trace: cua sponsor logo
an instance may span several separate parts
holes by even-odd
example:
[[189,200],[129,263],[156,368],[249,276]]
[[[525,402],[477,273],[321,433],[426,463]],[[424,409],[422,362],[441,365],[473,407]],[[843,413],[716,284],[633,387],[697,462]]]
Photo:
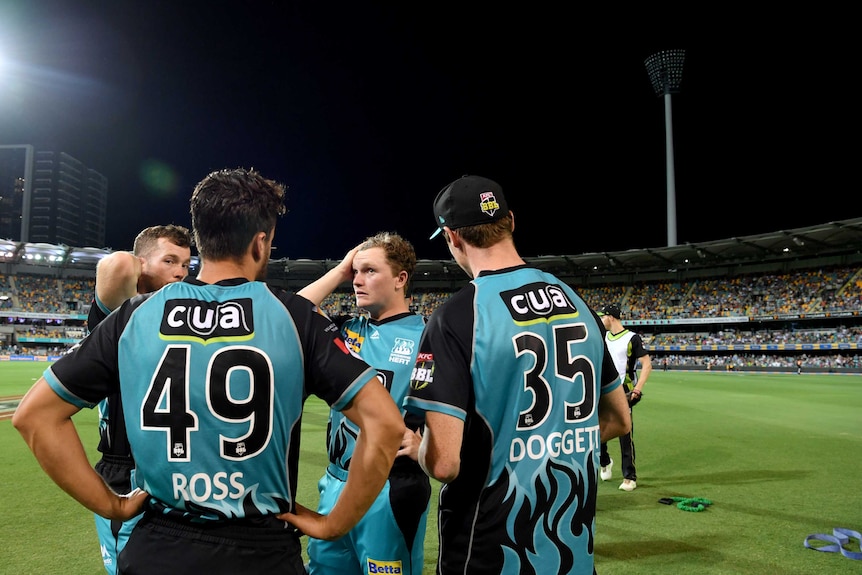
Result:
[[535,283],[522,286],[514,290],[505,291],[500,294],[516,323],[531,322],[538,320],[549,321],[555,317],[577,315],[577,310],[570,300],[561,286],[542,283]]
[[188,337],[198,338],[206,340],[216,338],[246,338],[253,334],[254,330],[251,298],[241,298],[224,302],[211,302],[186,299],[168,300],[165,304],[160,330],[161,335],[173,339]]

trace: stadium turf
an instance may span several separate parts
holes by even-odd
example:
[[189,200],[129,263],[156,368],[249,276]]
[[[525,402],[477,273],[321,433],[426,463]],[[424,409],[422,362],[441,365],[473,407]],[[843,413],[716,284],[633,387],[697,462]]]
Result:
[[[620,491],[618,466],[611,481],[599,483],[595,562],[600,575],[663,575],[668,573],[802,575],[861,573],[862,563],[841,555],[804,548],[804,538],[813,533],[831,534],[836,526],[862,531],[862,491],[857,488],[862,469],[862,378],[856,375],[701,373],[656,370],[647,384],[643,400],[634,410],[639,487],[631,493]],[[102,574],[92,515],[68,497],[46,477],[8,420],[0,420],[0,538],[3,542],[0,573]],[[311,397],[304,416],[298,501],[316,506],[316,483],[325,465],[326,405]],[[47,365],[0,362],[0,397],[21,396]],[[94,411],[84,411],[75,416],[92,461],[96,459],[97,420]],[[659,498],[705,498],[712,502],[704,511],[690,512],[659,503]],[[435,517],[429,517],[424,574],[433,574],[437,549]],[[850,540],[846,549],[859,552],[860,541]],[[610,442],[611,456],[618,460],[618,442]]]

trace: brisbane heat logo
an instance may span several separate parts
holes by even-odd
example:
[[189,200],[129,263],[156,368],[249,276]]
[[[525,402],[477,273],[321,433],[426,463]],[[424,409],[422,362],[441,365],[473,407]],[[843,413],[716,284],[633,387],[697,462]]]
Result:
[[575,317],[578,315],[578,311],[570,300],[561,286],[540,282],[525,285],[513,290],[501,292],[500,295],[503,300],[516,324],[523,325]]
[[168,300],[165,304],[160,330],[161,338],[167,340],[186,340],[193,339],[208,343],[214,341],[242,341],[252,339],[254,332],[251,298],[241,298],[224,302],[212,302],[188,299]]

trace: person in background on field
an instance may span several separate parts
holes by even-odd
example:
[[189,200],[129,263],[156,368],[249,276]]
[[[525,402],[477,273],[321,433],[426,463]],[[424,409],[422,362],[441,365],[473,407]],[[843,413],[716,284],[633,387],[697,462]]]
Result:
[[428,474],[443,483],[438,500],[438,575],[470,574],[517,575],[527,573],[594,574],[595,520],[600,443],[626,433],[630,427],[630,417],[619,377],[604,341],[604,327],[580,295],[559,278],[528,265],[518,253],[513,240],[514,219],[500,185],[482,176],[463,176],[442,189],[432,204],[437,229],[431,237],[442,234],[455,261],[472,280],[433,312],[424,331],[405,406],[426,419],[418,460]]
[[[97,265],[94,301],[90,308],[87,323],[89,330],[94,329],[110,312],[135,295],[156,291],[165,285],[182,280],[187,276],[191,260],[192,236],[186,227],[171,224],[153,226],[143,229],[134,240],[132,252],[116,251],[102,258]],[[99,426],[100,438],[98,448],[101,456],[94,468],[117,494],[129,494],[134,488],[134,464],[125,429],[120,393],[114,393],[98,404],[100,421]],[[95,521],[103,564],[109,575],[116,575],[117,557],[141,515],[124,522],[112,520],[96,514]]]
[[[376,368],[379,377],[397,405],[401,404],[407,392],[420,338],[425,325],[424,316],[411,312],[408,303],[409,284],[416,266],[414,247],[397,233],[382,232],[368,238],[351,250],[337,266],[297,293],[318,305],[342,283],[351,280],[357,307],[365,312],[359,316],[342,315],[332,317],[350,351]],[[367,575],[371,573],[401,573],[409,575],[422,575],[424,563],[424,542],[431,490],[430,481],[417,462],[421,420],[413,414],[405,419],[407,429],[387,482],[368,512],[347,535],[333,542],[310,538],[307,547],[309,558],[308,571],[310,575]],[[329,465],[318,485],[320,496],[318,513],[328,513],[343,490],[353,454],[358,428],[338,411],[331,410],[327,431]]]
[[[630,410],[643,398],[643,388],[652,371],[651,359],[643,344],[641,336],[629,330],[622,325],[620,308],[616,305],[610,304],[605,306],[598,312],[607,331],[606,336],[607,345],[623,383]],[[635,449],[632,427],[631,431],[619,437],[623,480],[619,487],[620,490],[631,492],[637,487],[637,477],[635,461]],[[612,476],[613,461],[608,452],[607,442],[603,441],[601,446],[600,475],[602,481],[610,480]],[[639,376],[637,366],[640,361],[641,368]]]
[[[251,169],[213,171],[195,186],[190,203],[193,235],[201,260],[199,276],[164,286],[158,291],[133,297],[104,319],[75,350],[50,366],[21,401],[12,421],[47,474],[79,503],[108,519],[127,520],[144,511],[119,556],[118,572],[126,575],[201,574],[304,575],[300,534],[327,540],[343,537],[371,506],[386,480],[406,429],[400,411],[369,365],[349,353],[334,324],[306,299],[265,284],[277,218],[285,212],[283,186]],[[347,481],[338,502],[326,516],[296,503],[301,421],[304,401],[313,393],[350,419],[359,430]],[[90,466],[72,417],[83,407],[91,407],[117,391],[122,394],[127,435],[135,463],[136,490],[126,495],[116,494]]]

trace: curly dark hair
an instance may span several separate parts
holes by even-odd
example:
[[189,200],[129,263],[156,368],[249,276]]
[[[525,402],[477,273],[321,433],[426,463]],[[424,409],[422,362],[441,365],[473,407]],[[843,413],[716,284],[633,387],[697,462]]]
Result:
[[213,171],[197,184],[191,196],[190,211],[196,246],[201,257],[215,261],[241,258],[255,234],[262,232],[268,235],[274,232],[277,218],[286,212],[284,201],[286,188],[282,184],[264,177],[253,169],[236,168]]

